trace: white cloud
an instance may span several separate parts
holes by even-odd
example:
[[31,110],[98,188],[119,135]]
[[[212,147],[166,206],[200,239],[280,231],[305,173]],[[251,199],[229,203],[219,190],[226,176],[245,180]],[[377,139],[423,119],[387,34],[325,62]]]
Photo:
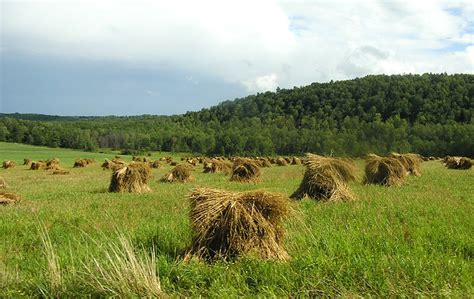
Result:
[[[150,0],[126,1],[75,1],[2,2],[1,45],[2,52],[19,50],[32,52],[38,55],[49,55],[77,59],[106,60],[152,68],[170,69],[220,78],[243,85],[251,92],[275,89],[277,85],[284,87],[379,73],[438,72],[474,72],[474,63],[472,58],[474,6],[466,1],[318,1],[302,0],[290,1],[252,0],[236,1],[154,1]],[[454,42],[460,49],[446,52]],[[184,79],[196,83],[194,77]]]
[[275,74],[269,74],[267,75],[259,76],[251,80],[246,80],[242,81],[242,84],[244,84],[249,92],[254,93],[256,92],[273,91],[278,87],[278,76]]

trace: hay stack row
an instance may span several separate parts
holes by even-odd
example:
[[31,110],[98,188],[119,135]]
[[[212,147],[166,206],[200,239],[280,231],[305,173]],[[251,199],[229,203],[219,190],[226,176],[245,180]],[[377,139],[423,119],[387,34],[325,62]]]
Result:
[[[117,163],[113,161],[106,160],[103,165],[104,168],[112,169],[114,170],[109,188],[109,192],[130,192],[141,193],[150,191],[148,183],[151,179],[151,167],[160,167],[160,161],[156,161],[152,163],[136,162],[127,165],[123,162]],[[181,182],[181,183],[193,181],[195,179],[192,175],[192,165],[187,163],[177,165],[167,173],[160,179],[160,182],[166,182],[170,183],[175,182]]]
[[264,167],[264,163],[263,160],[252,159],[246,158],[234,158],[232,164],[225,160],[221,160],[215,158],[211,159],[203,160],[203,173],[218,173],[231,174],[230,181],[243,182],[253,182],[253,183],[261,181],[261,174],[260,167]]
[[[222,172],[226,173],[232,171],[231,181],[244,182],[259,182],[261,174],[259,167],[255,161],[250,159],[236,159],[232,166],[226,161],[212,160],[205,162],[204,168],[204,172]],[[130,169],[135,168],[139,168],[138,165],[146,166],[149,172],[149,163],[133,163],[128,166],[121,164],[116,168],[112,176],[112,180],[109,189],[112,192],[138,192],[132,190],[146,190],[148,186],[129,188],[116,187],[128,184],[120,182],[134,181],[134,186],[137,186],[141,184],[146,185],[149,180],[136,180],[134,177],[136,173]],[[193,168],[192,164],[186,162],[182,164],[177,165],[162,177],[160,181],[169,183],[178,182],[182,183],[189,182],[194,180],[192,173]],[[103,165],[103,167],[112,169],[117,165],[110,161],[106,160]],[[130,180],[126,178],[130,176]]]
[[[34,161],[30,159],[24,159],[23,165],[26,165],[29,169],[34,170],[52,170],[56,173],[62,173],[60,174],[68,173],[66,170],[62,169],[59,163],[59,159],[56,158],[48,160],[42,160]],[[124,166],[126,166],[126,162],[121,159],[121,158],[117,156],[111,160],[105,159],[105,162],[101,166],[102,168],[115,170]],[[96,163],[95,159],[87,158],[85,159],[77,159],[74,163],[73,168],[81,168],[90,166]],[[158,160],[154,162],[147,160],[151,167],[156,168],[160,167],[160,163]],[[135,160],[139,160],[141,159],[134,156]],[[8,162],[7,160],[3,163]]]
[[421,157],[415,154],[401,154],[393,153],[386,157],[381,157],[374,154],[369,154],[366,160],[364,183],[369,184],[375,184],[387,186],[398,186],[402,185],[406,177],[410,174],[416,176],[421,176],[421,165],[422,161]]
[[66,170],[61,167],[59,159],[55,158],[53,159],[45,160],[33,161],[30,159],[24,159],[24,161],[23,165],[26,165],[31,170],[52,170],[52,174],[69,174],[69,171]]
[[[162,167],[162,163],[166,163],[172,166],[176,166],[177,162],[173,161],[171,157],[163,157],[159,159],[154,161],[148,158],[144,157],[133,156],[132,161],[136,163],[142,163],[146,164],[151,168],[157,169]],[[115,171],[123,167],[127,166],[127,163],[119,157],[117,156],[111,160],[107,159],[100,165],[104,169],[110,169]],[[187,160],[186,162],[193,165],[197,164],[197,160],[193,159],[194,160]]]
[[266,158],[271,162],[269,163],[274,164],[278,166],[294,165],[298,165],[301,164],[301,159],[295,156],[293,157],[286,157],[270,158],[272,157]]
[[[244,182],[259,182],[261,174],[259,167],[254,160],[246,159],[236,159],[232,166],[226,161],[214,160],[209,160],[208,162],[204,162],[204,172],[221,172],[225,173],[232,172],[231,181]],[[111,184],[109,190],[124,190],[126,191],[112,191],[115,192],[136,192],[127,190],[140,190],[140,188],[117,188],[116,186],[124,185],[121,183],[116,183],[122,181],[127,182],[126,176],[131,176],[130,180],[134,182],[134,184],[138,185],[142,183],[145,184],[149,180],[136,180],[133,178],[134,172],[130,170],[128,166],[132,166],[132,168],[137,168],[139,164],[148,169],[150,168],[149,163],[133,163],[127,166],[122,164],[118,166],[111,161],[107,160],[103,165],[104,168],[114,169],[112,167],[117,167],[114,171]],[[192,176],[193,166],[186,161],[185,163],[177,165],[173,168],[160,179],[160,182],[174,183],[175,182],[183,183],[193,181],[194,177]],[[147,186],[142,186],[143,190],[149,187]],[[123,169],[129,169],[128,171]]]
[[[200,160],[203,164],[203,173],[218,173],[231,174],[231,181],[253,183],[261,181],[261,173],[260,168],[267,167],[271,167],[272,163],[269,158],[262,157],[248,158],[235,157],[229,159],[233,163],[228,162],[225,158],[205,158]],[[288,163],[286,159],[280,157],[272,161],[282,166],[290,164],[294,165],[301,164],[301,159],[296,157],[288,158]]]
[[[307,154],[304,162],[306,169],[303,179],[299,187],[290,197],[297,200],[308,197],[318,200],[329,201],[335,201],[340,200],[347,201],[355,199],[354,195],[350,190],[347,183],[355,180],[356,168],[354,164],[351,160],[331,157],[324,157],[312,154]],[[408,174],[419,176],[421,175],[421,164],[422,160],[418,155],[412,154],[398,154],[394,153],[386,157],[381,157],[371,153],[366,160],[364,184],[376,184],[388,186],[397,186],[401,185]]]
[[229,161],[233,163],[236,160],[243,159],[247,159],[252,160],[256,163],[261,167],[271,167],[272,164],[280,166],[293,165],[298,165],[302,163],[301,159],[295,156],[291,157],[276,157],[278,158],[270,157],[233,157],[227,158],[219,156],[214,157],[182,157],[180,161],[185,161],[195,166],[198,164],[202,164],[209,163],[209,159],[215,161],[215,160],[224,162],[225,161]]
[[460,169],[464,170],[469,169],[472,167],[473,163],[471,159],[464,157],[454,157],[448,156],[443,159],[443,164],[449,169]]

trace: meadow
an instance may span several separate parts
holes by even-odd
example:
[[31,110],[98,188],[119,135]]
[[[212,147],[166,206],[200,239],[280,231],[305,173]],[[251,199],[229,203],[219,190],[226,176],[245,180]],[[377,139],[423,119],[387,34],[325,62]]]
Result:
[[[19,204],[0,207],[0,297],[34,296],[61,297],[94,296],[137,296],[148,294],[145,289],[114,286],[111,280],[96,281],[98,263],[106,270],[123,240],[139,261],[149,266],[148,272],[157,272],[162,296],[246,297],[381,296],[417,296],[474,297],[474,170],[448,170],[438,161],[423,162],[421,178],[410,176],[402,187],[366,186],[362,184],[364,160],[357,160],[358,179],[349,186],[357,196],[357,201],[321,203],[307,199],[294,203],[294,213],[285,220],[286,234],[285,246],[291,258],[288,262],[263,261],[251,256],[244,256],[235,261],[208,263],[195,259],[184,261],[183,253],[191,243],[188,196],[194,187],[213,187],[239,191],[259,189],[290,195],[298,186],[303,176],[304,167],[300,165],[264,168],[262,182],[255,184],[231,182],[224,174],[203,174],[201,164],[194,169],[195,182],[182,184],[159,183],[159,179],[172,166],[152,170],[154,178],[150,185],[152,192],[144,194],[120,194],[107,192],[111,171],[101,169],[100,164],[104,159],[113,157],[115,153],[93,153],[0,142],[0,161],[13,160],[18,165],[12,169],[0,169],[0,176],[7,181],[10,190],[24,198]],[[71,172],[67,175],[52,175],[47,170],[32,171],[21,165],[24,158],[48,159],[58,157],[62,166]],[[98,164],[85,168],[71,168],[76,158],[96,158]],[[156,159],[169,155],[179,162],[180,154],[153,152],[151,158]],[[121,156],[130,162],[131,156]]]

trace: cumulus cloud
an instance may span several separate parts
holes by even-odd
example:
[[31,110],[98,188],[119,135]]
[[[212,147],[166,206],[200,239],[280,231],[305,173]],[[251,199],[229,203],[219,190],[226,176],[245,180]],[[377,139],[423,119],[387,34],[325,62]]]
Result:
[[363,76],[367,74],[376,73],[414,73],[416,70],[413,66],[398,60],[393,51],[383,51],[371,46],[364,46],[351,51],[341,62],[338,66],[338,70],[342,72],[344,76],[350,77],[355,76]]
[[[319,1],[300,0],[290,1],[252,0],[234,1],[205,0],[201,1],[154,1],[148,0],[126,1],[70,1],[2,1],[1,50],[6,51],[20,51],[69,59],[104,60],[143,67],[175,70],[225,79],[229,82],[241,84],[250,92],[272,90],[278,86],[289,87],[302,85],[317,81],[326,81],[380,73],[451,72],[474,72],[473,52],[474,10],[469,1]],[[199,82],[193,77],[188,77],[189,82]],[[456,50],[449,50],[455,44]]]
[[265,75],[257,77],[251,80],[245,80],[242,82],[246,87],[248,91],[254,93],[254,92],[273,91],[278,87],[278,77],[277,75],[272,73],[272,74]]

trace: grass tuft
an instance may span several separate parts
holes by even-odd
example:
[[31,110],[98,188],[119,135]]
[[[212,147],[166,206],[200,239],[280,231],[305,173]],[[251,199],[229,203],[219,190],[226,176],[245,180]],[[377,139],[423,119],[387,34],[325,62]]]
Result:
[[139,255],[135,252],[130,240],[124,236],[119,236],[118,242],[112,242],[105,249],[103,257],[92,257],[92,266],[85,265],[85,278],[86,283],[98,292],[113,296],[124,297],[134,296],[145,297],[156,297],[161,295],[161,289],[160,280],[158,275],[154,249],[149,257],[147,254]]
[[43,251],[46,258],[46,266],[45,277],[47,288],[45,289],[40,286],[40,291],[44,296],[60,297],[60,296],[64,290],[63,283],[62,274],[58,256],[52,244],[48,231],[44,225],[40,225],[39,231],[41,240],[43,245]]

